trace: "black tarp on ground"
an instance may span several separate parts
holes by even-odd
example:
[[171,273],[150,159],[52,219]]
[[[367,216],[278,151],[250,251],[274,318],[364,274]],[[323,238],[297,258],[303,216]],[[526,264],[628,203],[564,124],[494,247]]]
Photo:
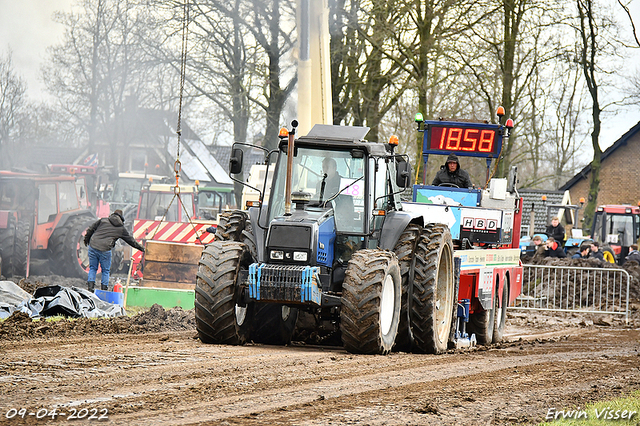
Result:
[[87,290],[75,287],[64,287],[56,285],[37,289],[32,298],[20,302],[12,306],[12,302],[19,296],[15,295],[8,295],[4,299],[4,294],[0,291],[0,318],[8,317],[15,311],[21,311],[27,313],[32,317],[44,317],[60,315],[74,318],[83,317],[89,318],[114,317],[126,315],[124,308],[118,305],[105,302]]

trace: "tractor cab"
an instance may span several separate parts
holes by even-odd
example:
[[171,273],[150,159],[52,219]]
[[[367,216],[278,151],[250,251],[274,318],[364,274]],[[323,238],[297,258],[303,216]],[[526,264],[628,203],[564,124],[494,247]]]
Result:
[[[362,141],[369,129],[365,127],[338,128],[339,134],[334,126],[316,125],[308,135],[296,139],[293,152],[289,154],[289,140],[282,138],[277,153],[269,196],[260,197],[269,201],[252,212],[256,218],[257,238],[266,244],[257,244],[257,256],[260,262],[286,263],[292,260],[307,264],[324,266],[330,268],[344,266],[355,250],[378,247],[380,243],[380,233],[385,214],[400,205],[397,177],[397,162],[409,167],[404,158],[394,155],[391,145]],[[287,206],[288,184],[290,187],[291,205]],[[286,179],[290,169],[290,184]]]
[[594,217],[593,226],[591,235],[592,239],[599,242],[605,246],[610,246],[612,250],[621,263],[629,252],[629,247],[637,242],[640,237],[640,207],[628,205],[603,205],[598,207]]

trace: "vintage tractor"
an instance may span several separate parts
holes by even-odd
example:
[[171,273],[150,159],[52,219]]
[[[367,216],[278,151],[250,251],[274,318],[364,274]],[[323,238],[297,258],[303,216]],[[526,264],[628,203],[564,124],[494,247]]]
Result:
[[[259,207],[224,213],[220,216],[215,242],[205,247],[201,256],[196,284],[196,327],[201,340],[206,343],[241,344],[249,340],[270,344],[285,344],[291,340],[299,312],[312,316],[315,329],[339,333],[345,348],[353,353],[386,354],[393,348],[441,354],[451,345],[473,342],[457,324],[459,294],[465,297],[461,302],[462,314],[472,312],[472,322],[484,335],[484,344],[503,329],[506,303],[520,293],[521,268],[517,276],[519,251],[516,243],[515,261],[498,254],[498,247],[510,247],[511,228],[501,231],[501,225],[513,225],[515,202],[513,198],[505,222],[500,209],[471,207],[464,210],[477,210],[471,219],[491,219],[491,226],[478,232],[472,224],[465,228],[450,221],[448,212],[457,208],[441,205],[434,210],[430,204],[400,202],[400,195],[409,185],[411,170],[407,158],[394,152],[397,138],[389,143],[371,143],[363,140],[369,128],[316,125],[307,136],[294,139],[296,122],[291,133],[283,129],[278,149],[268,155],[266,165],[276,162],[269,197],[261,192]],[[234,144],[230,164],[231,175],[242,172],[242,144]],[[477,250],[478,257],[471,245],[479,241],[495,250]],[[468,243],[470,248],[457,257],[453,249]],[[507,269],[492,276],[496,264],[506,265]],[[480,282],[462,277],[462,273],[484,280]],[[476,200],[482,194],[475,189]]]
[[30,259],[47,259],[52,272],[61,275],[86,279],[88,270],[88,256],[86,248],[82,243],[84,233],[89,225],[97,219],[94,214],[80,206],[77,194],[75,177],[69,176],[56,176],[0,171],[0,248],[2,260],[2,275],[7,276],[15,275],[28,276]]

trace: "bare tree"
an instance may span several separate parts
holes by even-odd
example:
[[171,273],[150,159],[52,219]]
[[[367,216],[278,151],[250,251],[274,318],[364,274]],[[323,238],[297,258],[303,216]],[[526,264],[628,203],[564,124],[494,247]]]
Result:
[[154,64],[142,46],[141,40],[156,37],[151,32],[156,26],[145,20],[148,15],[141,13],[140,5],[132,0],[120,0],[109,2],[102,0],[83,0],[75,11],[57,14],[55,19],[65,27],[63,42],[50,48],[50,60],[43,70],[47,87],[57,100],[59,109],[68,116],[68,126],[83,128],[87,145],[91,150],[97,144],[110,146],[108,164],[117,164],[120,156],[119,148],[129,143],[124,128],[124,120],[127,98],[139,101],[147,96],[146,91],[154,88],[152,81],[154,77],[150,67]]
[[594,215],[599,191],[601,160],[602,152],[599,142],[601,127],[601,115],[602,109],[600,108],[597,58],[600,47],[598,41],[601,36],[594,12],[594,0],[576,0],[579,26],[577,28],[579,38],[578,53],[579,63],[583,73],[592,102],[592,112],[593,128],[591,134],[591,140],[593,151],[593,158],[591,162],[590,183],[589,191],[583,217],[584,218],[583,227],[590,229]]
[[5,55],[0,55],[0,166],[3,168],[10,168],[13,164],[13,160],[18,144],[20,138],[21,128],[20,123],[25,113],[26,103],[25,95],[26,85],[16,74],[13,67],[12,56],[11,52]]

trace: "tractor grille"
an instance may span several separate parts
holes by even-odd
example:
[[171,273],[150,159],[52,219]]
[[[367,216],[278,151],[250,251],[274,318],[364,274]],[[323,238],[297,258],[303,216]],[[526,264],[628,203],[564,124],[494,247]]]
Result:
[[321,305],[321,300],[319,286],[320,281],[319,276],[320,268],[309,266],[275,265],[254,263],[249,266],[248,282],[249,288],[249,298],[254,300],[297,303]]

